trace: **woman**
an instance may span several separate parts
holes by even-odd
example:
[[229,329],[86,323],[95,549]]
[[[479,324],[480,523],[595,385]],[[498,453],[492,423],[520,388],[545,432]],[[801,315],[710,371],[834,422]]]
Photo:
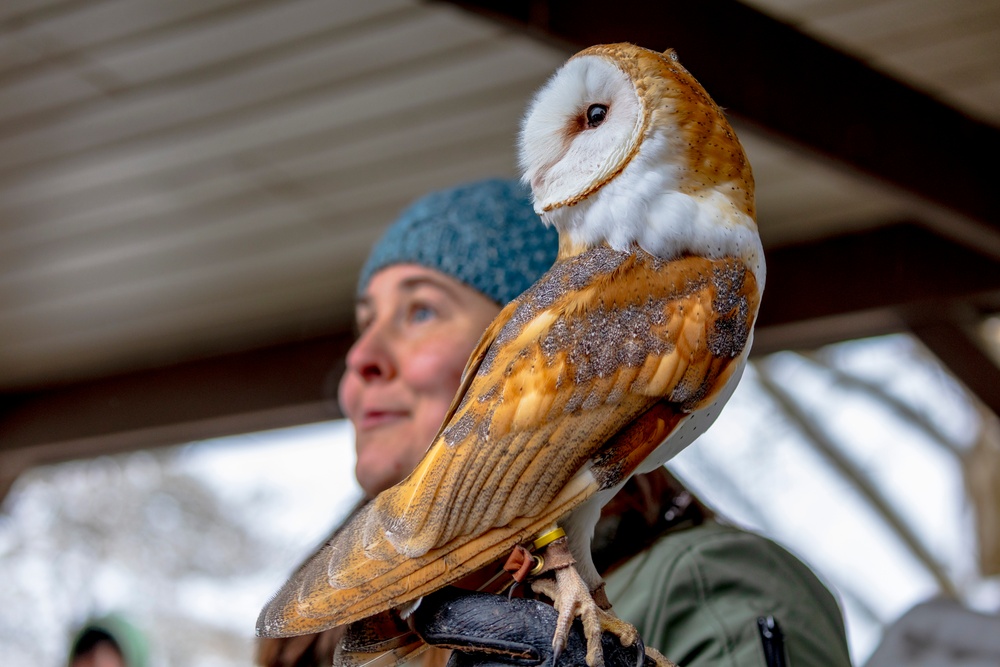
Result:
[[[437,432],[459,384],[466,361],[486,327],[504,306],[551,266],[557,250],[557,235],[535,216],[526,191],[516,181],[488,180],[427,195],[407,209],[376,245],[361,272],[356,313],[359,335],[347,357],[347,368],[340,385],[340,406],[356,428],[356,477],[369,498],[396,483],[414,468]],[[778,546],[758,536],[723,525],[664,470],[633,480],[609,505],[595,537],[595,561],[607,578],[607,591],[617,614],[636,625],[643,640],[680,665],[779,665],[786,654],[796,667],[850,665],[840,611],[831,595],[806,567]],[[319,664],[329,664],[333,635],[321,637],[262,644],[262,665],[311,665],[304,653],[319,655]]]

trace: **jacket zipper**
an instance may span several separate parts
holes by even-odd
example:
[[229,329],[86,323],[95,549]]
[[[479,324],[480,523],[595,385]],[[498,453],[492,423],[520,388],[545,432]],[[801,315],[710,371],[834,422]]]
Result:
[[767,667],[789,667],[785,657],[783,634],[776,620],[770,615],[757,618],[757,625],[761,638],[765,661]]

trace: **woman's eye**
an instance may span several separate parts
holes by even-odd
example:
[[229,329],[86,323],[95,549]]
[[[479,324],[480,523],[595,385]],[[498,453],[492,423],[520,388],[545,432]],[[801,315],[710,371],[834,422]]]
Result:
[[355,317],[355,324],[356,330],[358,335],[362,334],[370,325],[373,318],[370,316],[361,316],[359,315]]
[[421,323],[434,318],[437,314],[435,310],[428,306],[424,305],[415,305],[410,309],[409,320],[414,323]]

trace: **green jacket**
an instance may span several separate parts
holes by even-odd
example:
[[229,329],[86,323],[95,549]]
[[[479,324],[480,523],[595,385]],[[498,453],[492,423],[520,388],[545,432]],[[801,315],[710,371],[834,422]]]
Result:
[[618,616],[634,624],[646,644],[657,648],[680,667],[767,667],[757,618],[770,615],[777,621],[783,635],[788,667],[851,667],[841,612],[832,594],[804,564],[778,545],[757,535],[709,520],[699,525],[670,531],[605,577],[608,595]]

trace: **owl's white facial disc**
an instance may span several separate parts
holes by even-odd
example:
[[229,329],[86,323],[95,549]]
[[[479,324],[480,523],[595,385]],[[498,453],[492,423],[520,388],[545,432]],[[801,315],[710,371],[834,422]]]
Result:
[[[519,150],[521,168],[534,193],[536,211],[540,213],[559,206],[577,202],[601,186],[622,168],[633,153],[641,135],[643,124],[642,104],[629,77],[612,62],[600,56],[590,55],[570,59],[538,92],[531,104],[522,127]],[[588,113],[595,105],[607,107],[607,111],[600,123],[594,124],[587,119],[601,116],[599,111]]]

